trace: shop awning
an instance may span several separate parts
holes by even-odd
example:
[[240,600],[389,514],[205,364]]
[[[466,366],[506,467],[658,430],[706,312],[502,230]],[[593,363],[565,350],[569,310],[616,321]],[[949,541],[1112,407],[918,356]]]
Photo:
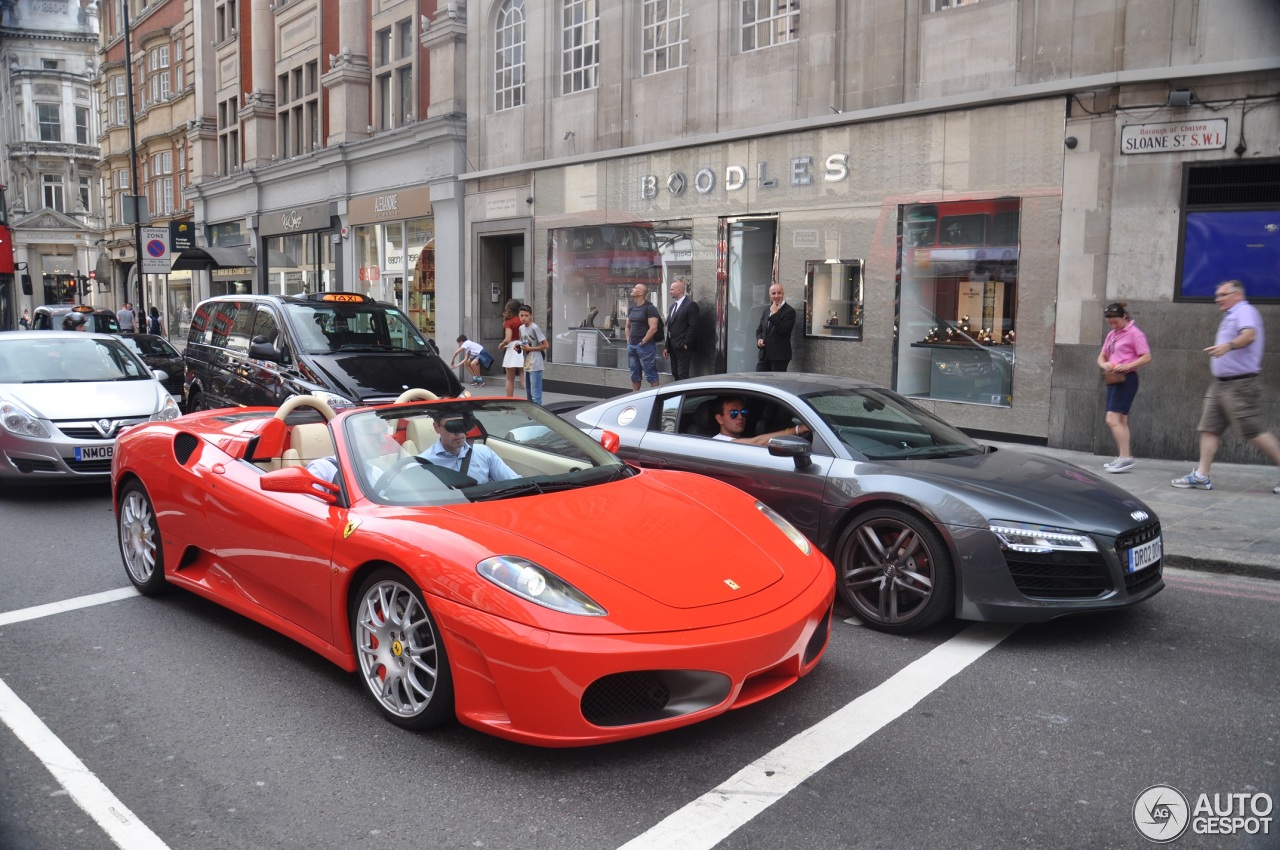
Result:
[[245,246],[234,246],[232,247],[193,247],[175,255],[171,267],[173,271],[190,270],[209,270],[225,268],[251,268],[257,265]]

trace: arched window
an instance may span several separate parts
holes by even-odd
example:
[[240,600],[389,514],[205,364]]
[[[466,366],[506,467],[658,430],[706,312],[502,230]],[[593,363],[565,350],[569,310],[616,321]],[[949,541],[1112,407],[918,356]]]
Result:
[[498,13],[495,31],[495,45],[494,110],[499,111],[522,105],[524,101],[525,87],[524,75],[525,21],[523,0],[505,0]]

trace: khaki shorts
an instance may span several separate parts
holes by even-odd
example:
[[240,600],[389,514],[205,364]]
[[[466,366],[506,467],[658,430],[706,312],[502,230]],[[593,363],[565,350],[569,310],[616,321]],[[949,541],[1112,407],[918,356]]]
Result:
[[1240,438],[1250,440],[1264,432],[1259,403],[1261,388],[1259,375],[1227,381],[1213,379],[1205,393],[1198,430],[1221,435],[1229,425]]

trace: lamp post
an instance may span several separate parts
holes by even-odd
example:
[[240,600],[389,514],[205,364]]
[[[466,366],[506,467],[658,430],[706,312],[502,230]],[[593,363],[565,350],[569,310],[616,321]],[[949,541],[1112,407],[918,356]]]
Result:
[[136,135],[136,125],[134,95],[134,76],[133,72],[131,34],[129,12],[129,0],[122,2],[126,68],[126,78],[131,179],[133,218],[135,257],[135,272],[137,284],[137,304],[136,315],[146,315],[145,290],[142,278],[142,239],[141,234],[142,196],[139,192]]

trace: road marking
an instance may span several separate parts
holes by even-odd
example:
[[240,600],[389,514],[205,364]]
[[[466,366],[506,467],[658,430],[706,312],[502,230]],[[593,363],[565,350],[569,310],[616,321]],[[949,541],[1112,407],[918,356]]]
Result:
[[14,623],[32,620],[51,615],[112,602],[140,595],[136,589],[131,586],[110,591],[78,597],[58,602],[30,607],[0,614],[0,627]]
[[716,788],[667,817],[652,828],[623,845],[619,850],[710,850],[821,769],[848,752],[921,701],[1018,629],[1016,624],[976,624],[925,655],[873,689],[750,764]]
[[75,801],[106,833],[117,846],[126,850],[169,850],[168,846],[132,813],[35,714],[4,682],[0,679],[0,720],[31,750]]

